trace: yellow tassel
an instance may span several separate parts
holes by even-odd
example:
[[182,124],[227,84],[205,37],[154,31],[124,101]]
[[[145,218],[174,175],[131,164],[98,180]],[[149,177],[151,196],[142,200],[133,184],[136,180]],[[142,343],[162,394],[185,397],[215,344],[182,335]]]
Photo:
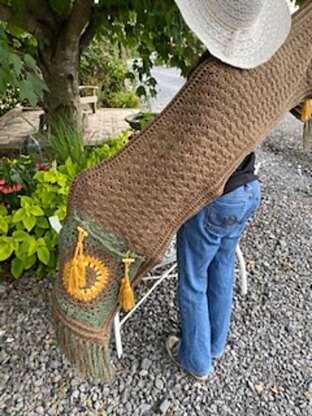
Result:
[[78,226],[78,239],[73,258],[70,265],[69,276],[69,288],[72,294],[79,290],[79,288],[86,286],[86,266],[84,261],[83,248],[83,244],[84,238],[88,236],[88,234],[85,230]]
[[129,274],[130,266],[130,265],[136,261],[132,258],[128,257],[123,259],[122,261],[125,265],[125,274],[121,281],[121,284],[119,293],[119,297],[118,299],[120,304],[125,311],[128,311],[134,307],[135,303],[135,299],[133,291],[131,287]]
[[312,99],[307,99],[306,101],[305,99],[303,110],[301,116],[301,121],[303,122],[307,122],[312,116]]

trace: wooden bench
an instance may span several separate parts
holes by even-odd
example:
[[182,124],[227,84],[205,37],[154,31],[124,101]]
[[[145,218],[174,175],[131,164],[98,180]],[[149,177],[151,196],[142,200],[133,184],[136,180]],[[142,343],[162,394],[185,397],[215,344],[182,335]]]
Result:
[[96,107],[98,99],[97,92],[97,90],[100,88],[96,86],[79,86],[79,91],[90,90],[92,91],[92,95],[88,95],[80,97],[80,103],[83,105],[88,104],[91,106],[93,114],[94,113],[96,112]]

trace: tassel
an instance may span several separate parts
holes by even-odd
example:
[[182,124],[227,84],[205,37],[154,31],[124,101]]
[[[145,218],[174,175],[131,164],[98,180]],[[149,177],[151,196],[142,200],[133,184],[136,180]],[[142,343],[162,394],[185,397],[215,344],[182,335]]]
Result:
[[68,284],[70,293],[73,293],[79,290],[79,288],[86,286],[86,266],[84,261],[83,250],[83,244],[84,238],[88,236],[87,232],[78,225],[78,239],[76,247],[74,256],[71,262],[69,272],[69,280]]
[[133,291],[131,287],[129,274],[130,266],[131,264],[135,262],[135,259],[131,258],[128,255],[126,259],[125,257],[122,261],[125,265],[125,274],[121,281],[121,284],[119,294],[119,303],[125,311],[128,311],[134,307],[135,303],[135,299]]
[[301,116],[301,121],[303,122],[307,122],[312,116],[312,99],[307,99],[306,101],[305,99],[304,105]]

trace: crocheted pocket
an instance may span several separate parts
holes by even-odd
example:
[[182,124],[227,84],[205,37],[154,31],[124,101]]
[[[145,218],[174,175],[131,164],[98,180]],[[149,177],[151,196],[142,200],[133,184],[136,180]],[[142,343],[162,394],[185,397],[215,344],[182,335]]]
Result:
[[[84,216],[82,212],[74,211],[67,220],[60,234],[59,275],[56,280],[52,298],[58,341],[68,358],[86,374],[108,380],[111,376],[112,370],[109,363],[108,345],[113,317],[120,303],[128,311],[134,304],[134,300],[131,283],[145,258],[138,253],[133,252],[127,244],[100,224],[94,219]],[[90,355],[95,354],[91,360]]]

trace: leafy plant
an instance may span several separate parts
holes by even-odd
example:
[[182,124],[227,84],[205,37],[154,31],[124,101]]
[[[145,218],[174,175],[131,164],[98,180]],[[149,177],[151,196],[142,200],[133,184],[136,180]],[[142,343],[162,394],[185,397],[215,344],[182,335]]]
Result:
[[99,87],[99,91],[98,95],[99,101],[99,106],[106,107],[119,107],[128,108],[133,106],[138,107],[140,100],[134,91],[127,91],[125,86],[128,70],[126,63],[119,55],[118,47],[113,43],[110,44],[103,36],[97,36],[81,56],[79,71],[79,76],[80,84],[89,85],[95,85]]
[[55,249],[57,245],[58,237],[55,231],[51,230],[48,222],[41,207],[31,198],[26,196],[21,196],[21,207],[12,215],[8,215],[8,210],[4,207],[0,207],[0,262],[11,259],[11,273],[15,278],[19,278],[25,270],[29,269],[39,262],[38,266],[39,274],[45,265],[45,272],[50,272],[56,268],[56,254]]
[[118,108],[136,108],[140,106],[140,100],[136,93],[133,91],[122,91],[111,94],[110,99],[110,106]]
[[38,134],[40,138],[50,146],[50,155],[56,160],[58,164],[63,164],[69,168],[68,160],[70,160],[72,164],[71,169],[74,169],[73,175],[79,171],[93,166],[102,160],[109,157],[116,152],[127,143],[129,134],[126,130],[118,136],[105,141],[104,144],[96,147],[85,147],[84,140],[82,133],[73,128],[70,123],[67,124],[64,120],[60,119],[52,125],[53,129],[51,132]]
[[16,88],[14,88],[8,84],[6,89],[3,95],[1,96],[0,101],[0,116],[1,116],[21,102],[18,91]]
[[[77,109],[79,81],[77,71],[81,55],[95,36],[100,36],[111,45],[117,45],[116,54],[118,58],[122,53],[124,61],[127,49],[135,51],[140,58],[133,62],[132,69],[125,74],[132,82],[136,77],[141,81],[136,94],[141,95],[146,93],[146,89],[155,92],[155,80],[151,75],[151,69],[155,61],[151,56],[155,51],[158,59],[171,65],[180,67],[184,74],[201,52],[202,46],[185,24],[173,0],[113,0],[84,1],[60,0],[23,1],[19,0],[1,0],[0,5],[0,17],[11,25],[33,35],[37,41],[37,50],[36,59],[49,90],[43,97],[48,123],[60,115],[71,113],[78,127],[81,125],[81,114]],[[124,73],[125,67],[114,58],[111,66],[100,65],[102,70],[99,75],[101,80],[105,79],[107,70],[117,75],[117,83],[121,79],[119,70]],[[93,54],[94,58],[102,52],[100,44]],[[109,93],[119,91],[112,88],[105,88]],[[91,55],[85,63],[91,62]],[[92,74],[97,65],[93,65]],[[54,73],[60,75],[50,77]]]
[[39,137],[44,141],[46,141],[47,145],[51,147],[52,158],[56,158],[59,163],[64,163],[69,158],[76,164],[79,166],[85,166],[86,162],[86,155],[84,147],[84,138],[82,132],[72,127],[72,123],[67,123],[67,120],[59,118],[53,122],[50,131],[46,133],[39,133]]
[[22,195],[31,194],[35,188],[36,182],[34,179],[34,175],[37,170],[50,168],[48,164],[37,162],[33,156],[29,155],[22,155],[17,158],[12,160],[6,157],[0,158],[0,204],[4,204],[11,210],[13,210],[20,206],[19,196]]
[[36,62],[32,56],[27,53],[24,54],[15,49],[13,45],[10,42],[5,30],[4,26],[0,23],[0,95],[4,95],[9,85],[13,88],[14,93],[19,95],[19,100],[27,100],[32,106],[36,105],[39,99],[47,89],[46,85],[38,74],[38,68]]
[[[97,148],[83,150],[84,164],[75,162],[69,156],[63,164],[56,167],[50,167],[45,164],[39,163],[28,156],[23,156],[19,159],[11,161],[6,160],[6,180],[13,181],[9,175],[21,175],[21,179],[25,185],[30,177],[30,185],[25,186],[16,196],[15,205],[7,208],[9,194],[3,194],[4,198],[0,207],[0,262],[9,262],[12,276],[18,279],[26,269],[34,268],[36,277],[48,276],[54,272],[57,264],[58,234],[52,229],[48,220],[50,216],[57,216],[62,223],[66,216],[67,199],[70,185],[77,172],[87,167],[91,167],[119,151],[128,141],[128,131],[119,136],[113,138]],[[30,194],[23,195],[26,191]],[[25,169],[21,170],[22,165]]]

